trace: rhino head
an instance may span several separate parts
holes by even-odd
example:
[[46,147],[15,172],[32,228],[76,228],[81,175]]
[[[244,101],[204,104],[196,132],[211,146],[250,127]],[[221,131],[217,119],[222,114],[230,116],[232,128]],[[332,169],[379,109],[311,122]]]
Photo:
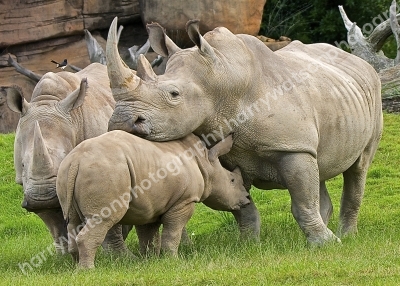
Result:
[[59,166],[62,160],[77,144],[78,132],[74,126],[70,111],[80,106],[83,102],[85,96],[87,84],[86,78],[82,80],[79,87],[60,100],[55,97],[53,93],[57,91],[56,85],[60,86],[60,80],[52,73],[47,73],[36,86],[30,104],[25,100],[21,91],[18,87],[11,87],[7,89],[7,103],[10,109],[20,114],[20,119],[17,127],[14,145],[14,165],[16,173],[16,183],[23,185],[24,195],[22,207],[33,212],[40,213],[46,210],[61,208],[56,193],[56,179]]
[[[168,57],[165,73],[161,75],[156,75],[145,57],[141,56],[138,62],[137,72],[130,70],[122,60],[117,50],[117,19],[115,18],[110,27],[106,49],[108,74],[113,95],[116,102],[116,107],[109,123],[109,130],[119,129],[155,141],[166,141],[181,138],[189,133],[202,134],[218,128],[218,122],[222,122],[225,118],[221,117],[215,118],[216,114],[235,114],[240,108],[237,103],[231,102],[238,100],[239,96],[248,92],[250,79],[249,54],[243,51],[246,47],[235,35],[225,28],[219,28],[206,34],[215,47],[211,46],[200,34],[198,21],[188,21],[187,30],[190,37],[195,44],[194,48],[181,49],[166,35],[164,29],[156,23],[148,25],[149,37],[153,50],[164,57]],[[231,131],[228,127],[224,127],[223,136],[226,137]],[[219,51],[229,51],[229,57]],[[238,59],[233,64],[229,59],[233,58]]]
[[231,172],[224,168],[221,164],[218,158],[223,155],[228,153],[232,147],[233,143],[233,136],[229,135],[228,137],[219,142],[206,153],[206,159],[209,163],[203,165],[198,159],[198,163],[204,179],[206,188],[205,193],[206,199],[202,202],[212,209],[224,211],[231,211],[238,210],[242,207],[250,203],[249,196],[250,196],[245,187],[244,184],[240,169],[237,167]]

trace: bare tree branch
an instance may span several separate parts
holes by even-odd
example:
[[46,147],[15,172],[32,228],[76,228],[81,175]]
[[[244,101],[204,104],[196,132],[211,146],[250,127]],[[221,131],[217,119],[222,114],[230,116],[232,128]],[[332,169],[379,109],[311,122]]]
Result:
[[83,69],[76,66],[69,64],[68,65],[73,71],[77,72],[81,70]]
[[120,36],[124,27],[121,25],[120,26],[117,33],[117,44],[119,42]]
[[[350,21],[345,12],[342,6],[339,6],[339,10],[346,28],[348,31],[347,37],[349,46],[350,46],[352,54],[356,55],[370,63],[377,71],[390,67],[394,66],[395,61],[392,59],[386,57],[380,50],[384,42],[388,38],[386,37],[387,31],[387,26],[391,30],[389,35],[394,32],[390,28],[390,18],[376,27],[369,37],[364,37],[360,28],[354,23]],[[395,18],[397,19],[400,15]]]
[[400,26],[398,23],[396,16],[396,0],[393,0],[393,1],[390,7],[390,23],[391,29],[396,40],[397,48],[397,52],[396,57],[394,60],[394,65],[396,65],[399,63],[400,59]]
[[38,74],[35,73],[30,70],[27,69],[18,64],[11,56],[12,55],[8,54],[9,56],[8,60],[8,64],[14,67],[16,70],[18,72],[37,82],[41,79],[42,75]]
[[97,62],[106,65],[106,58],[105,53],[103,49],[98,42],[91,34],[87,29],[84,29],[86,44],[87,42],[87,46],[90,62],[92,63]]
[[137,62],[140,54],[146,54],[150,48],[150,43],[149,39],[148,39],[145,44],[140,47],[140,46],[135,45],[129,48],[128,49],[130,57],[132,64],[131,68],[136,70],[137,68]]

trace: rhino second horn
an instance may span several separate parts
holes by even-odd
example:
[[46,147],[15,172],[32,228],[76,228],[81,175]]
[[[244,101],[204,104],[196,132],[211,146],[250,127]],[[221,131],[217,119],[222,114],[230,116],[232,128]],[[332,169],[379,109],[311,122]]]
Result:
[[117,27],[117,17],[115,17],[110,27],[107,40],[106,49],[107,66],[108,74],[110,81],[110,85],[114,98],[116,101],[124,99],[121,96],[126,93],[133,90],[137,87],[140,82],[140,78],[138,78],[134,72],[124,63],[119,54],[117,44],[118,44]]
[[40,127],[38,121],[35,122],[34,135],[33,153],[32,160],[32,177],[37,179],[48,178],[55,174],[54,173],[53,163],[47,148],[43,139]]
[[138,77],[145,81],[150,80],[150,81],[154,81],[157,79],[157,75],[154,72],[150,63],[143,54],[140,54],[139,56],[137,69],[137,73],[136,73]]

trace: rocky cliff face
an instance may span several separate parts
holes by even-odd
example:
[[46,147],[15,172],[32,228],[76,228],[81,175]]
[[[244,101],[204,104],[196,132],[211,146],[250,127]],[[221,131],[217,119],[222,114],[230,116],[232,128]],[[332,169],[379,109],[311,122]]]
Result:
[[170,0],[139,0],[141,16],[144,24],[153,22],[157,22],[165,28],[168,35],[179,47],[186,47],[192,45],[186,33],[185,26],[188,20],[196,19],[200,20],[200,31],[202,34],[219,26],[225,27],[235,34],[242,33],[256,36],[259,31],[262,18],[263,10],[266,0]]
[[63,0],[29,0],[25,1],[17,0],[10,0],[6,1],[0,1],[0,48],[5,48],[9,46],[53,38],[64,37],[74,35],[82,35],[83,29],[94,30],[108,29],[109,25],[114,17],[118,15],[120,24],[124,24],[140,17],[139,5],[138,0],[71,0],[67,1]]

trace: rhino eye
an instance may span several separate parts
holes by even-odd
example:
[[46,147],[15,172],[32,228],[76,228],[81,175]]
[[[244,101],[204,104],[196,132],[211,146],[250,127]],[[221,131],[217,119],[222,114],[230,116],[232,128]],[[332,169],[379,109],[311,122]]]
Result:
[[231,179],[232,184],[235,180],[233,179]]
[[179,92],[177,91],[171,91],[170,93],[173,98],[177,97],[178,95],[179,97]]

